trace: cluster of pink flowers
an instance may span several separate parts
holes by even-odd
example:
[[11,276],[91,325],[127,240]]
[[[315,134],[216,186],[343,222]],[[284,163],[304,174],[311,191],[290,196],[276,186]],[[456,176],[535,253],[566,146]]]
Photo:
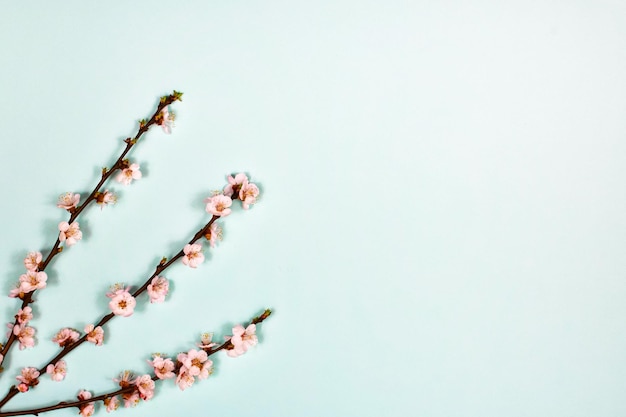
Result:
[[[89,402],[80,406],[79,407],[79,414],[84,417],[89,417],[93,415],[95,411],[95,402]],[[87,400],[93,397],[90,391],[82,390],[78,394],[77,398],[82,401],[83,400]]]
[[46,369],[46,373],[50,375],[52,380],[58,382],[63,380],[66,376],[67,370],[66,362],[60,359],[57,363],[53,364],[49,364]]
[[224,195],[232,198],[234,194],[241,202],[244,209],[248,209],[251,204],[255,204],[260,192],[258,186],[249,182],[249,178],[243,173],[239,173],[233,177],[232,175],[227,178],[229,183],[223,190]]
[[149,297],[151,303],[159,303],[164,302],[165,298],[168,293],[169,289],[169,284],[168,280],[164,277],[157,276],[152,279],[151,283],[147,286],[147,290]]
[[[131,371],[126,370],[121,373],[119,378],[113,380],[118,383],[121,388],[128,388],[134,385],[136,389],[123,394],[122,397],[125,407],[129,407],[137,405],[142,400],[147,401],[153,398],[155,386],[154,380],[147,374],[137,377],[134,376]],[[104,400],[104,403],[108,412],[117,409],[119,406],[119,399],[116,397],[110,397]]]
[[180,369],[176,378],[176,383],[182,391],[184,390],[192,385],[195,381],[195,376],[199,379],[206,379],[211,374],[213,362],[208,358],[207,351],[191,349],[186,353],[182,353],[178,354],[177,359],[180,365]]
[[121,284],[116,284],[106,296],[112,299],[109,303],[109,307],[114,314],[125,317],[131,316],[133,314],[136,304],[136,300],[129,292],[130,287],[125,287]]
[[[17,337],[19,344],[19,349],[22,350],[26,348],[33,347],[35,343],[34,337],[35,333],[35,329],[27,325],[27,322],[18,324],[8,323],[7,326],[10,329],[6,337],[10,337],[11,333]],[[30,309],[30,307],[25,307],[25,309]]]
[[65,243],[66,246],[71,246],[75,244],[82,239],[82,232],[77,221],[70,223],[64,221],[59,223],[58,227],[59,231],[59,240]]
[[160,380],[173,378],[175,375],[174,371],[175,365],[173,361],[169,358],[164,358],[158,353],[153,355],[153,361],[147,361],[154,369],[155,374]]
[[126,185],[130,185],[133,180],[141,179],[142,175],[139,164],[135,163],[127,163],[126,165],[120,172],[116,177],[116,181],[122,184]]
[[26,367],[21,370],[21,375],[19,375],[15,378],[20,382],[17,386],[17,389],[21,392],[26,392],[32,387],[36,386],[39,382],[38,378],[40,374],[36,368],[32,367]]
[[232,328],[233,335],[231,337],[227,337],[227,340],[230,340],[232,347],[227,350],[228,356],[233,357],[239,356],[245,353],[250,347],[254,346],[258,343],[258,339],[255,333],[256,331],[256,324],[251,324],[244,329],[240,324]]
[[23,299],[26,294],[38,289],[42,289],[46,287],[47,275],[44,271],[39,271],[39,267],[43,258],[41,252],[29,252],[24,260],[24,264],[27,270],[26,272],[19,277],[19,282],[9,293],[9,297]]
[[70,345],[74,343],[79,339],[80,335],[76,330],[69,328],[62,328],[52,339],[52,341],[58,344],[62,348],[66,346]]

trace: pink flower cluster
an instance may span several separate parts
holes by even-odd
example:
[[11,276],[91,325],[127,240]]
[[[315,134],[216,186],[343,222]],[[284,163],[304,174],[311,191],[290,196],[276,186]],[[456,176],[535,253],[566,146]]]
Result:
[[[118,383],[121,388],[127,388],[134,385],[136,389],[130,392],[122,394],[122,398],[124,401],[124,406],[129,407],[137,405],[142,400],[147,401],[153,398],[154,394],[155,384],[150,375],[146,374],[136,378],[130,371],[126,370],[121,373],[119,378],[113,380]],[[119,406],[119,401],[116,396],[104,401],[104,403],[108,412],[117,409]]]
[[112,299],[109,303],[109,307],[114,314],[124,317],[132,316],[136,304],[136,300],[129,292],[130,287],[123,288],[125,287],[120,284],[116,284],[106,296]]
[[258,339],[255,333],[256,331],[256,324],[251,324],[245,329],[240,324],[232,328],[233,335],[229,339],[232,345],[227,351],[228,356],[233,357],[239,356],[245,353],[250,347],[254,346],[258,343]]
[[20,345],[19,348],[22,349],[34,346],[34,340],[35,328],[28,326],[28,322],[33,318],[32,311],[32,307],[26,306],[15,315],[16,323],[8,323],[7,326],[10,330],[7,336],[8,338],[12,334],[16,336]]
[[[95,411],[95,402],[89,402],[79,406],[79,415],[85,417],[89,417],[93,415]],[[78,395],[77,398],[82,401],[83,400],[87,400],[92,398],[91,392],[85,390],[81,390]]]
[[251,204],[255,204],[260,192],[258,187],[254,184],[249,182],[249,178],[243,173],[239,173],[233,177],[232,175],[227,178],[229,184],[225,186],[223,193],[224,195],[232,198],[233,194],[241,201],[244,209],[248,209]]
[[23,299],[26,294],[38,289],[42,289],[46,287],[47,275],[44,271],[39,271],[39,267],[41,264],[43,258],[41,252],[29,252],[24,260],[24,264],[27,270],[26,272],[19,277],[19,282],[9,293],[9,297]]
[[176,383],[182,391],[188,388],[195,382],[195,376],[199,379],[206,379],[211,374],[213,362],[208,358],[207,351],[191,349],[186,353],[182,353],[178,354],[177,359],[180,365],[178,376],[176,378]]
[[17,388],[21,393],[28,391],[32,387],[36,386],[39,382],[38,378],[40,374],[38,370],[33,367],[26,367],[21,370],[21,375],[19,375],[15,378],[20,382],[17,386]]

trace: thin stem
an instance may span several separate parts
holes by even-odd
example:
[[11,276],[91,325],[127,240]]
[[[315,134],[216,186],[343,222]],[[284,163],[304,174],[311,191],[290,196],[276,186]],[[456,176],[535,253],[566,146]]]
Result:
[[[103,169],[100,181],[99,181],[82,205],[71,211],[68,223],[74,222],[90,203],[95,200],[101,188],[114,172],[120,169],[124,166],[124,159],[133,146],[137,143],[144,133],[148,131],[150,127],[159,121],[160,114],[163,109],[174,102],[180,100],[181,94],[175,91],[173,94],[162,97],[156,110],[147,122],[142,121],[138,130],[134,137],[125,139],[126,146],[111,168],[112,169]],[[43,272],[53,258],[62,251],[59,238],[57,237],[56,241],[45,260],[40,265],[38,270]],[[0,351],[0,365],[4,362],[13,343],[17,340],[17,336],[11,332],[7,340]],[[21,309],[23,309],[33,302],[33,296],[37,290],[34,290],[24,295],[22,300]],[[18,324],[17,317],[14,322],[14,326]]]
[[[96,396],[89,399],[73,401],[65,401],[49,406],[24,410],[20,410],[4,412],[0,412],[0,417],[8,417],[26,415],[37,415],[40,413],[61,409],[75,407],[79,408],[80,406],[114,397],[122,394],[131,393],[138,389],[135,385],[123,388],[107,393]],[[232,346],[230,340],[223,343],[215,349],[206,349],[207,356],[211,356],[221,350],[228,349]],[[251,320],[250,324],[258,324],[264,321],[271,314],[271,310],[267,309],[260,315]],[[155,374],[150,378],[156,382],[162,381]],[[0,404],[0,407],[4,404]]]

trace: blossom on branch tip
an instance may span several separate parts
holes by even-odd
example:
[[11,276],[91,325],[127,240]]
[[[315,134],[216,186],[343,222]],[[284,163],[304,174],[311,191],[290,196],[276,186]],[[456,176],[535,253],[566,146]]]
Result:
[[27,270],[30,271],[35,271],[39,269],[39,264],[41,263],[42,259],[43,258],[41,253],[39,252],[29,252],[24,260],[24,264]]
[[114,314],[119,316],[126,317],[130,316],[133,314],[136,303],[135,298],[128,292],[128,288],[124,289],[119,289],[111,293],[106,294],[111,300],[109,303],[109,307]]
[[203,247],[199,244],[186,244],[183,250],[184,255],[182,259],[183,264],[192,268],[197,268],[197,266],[203,262],[205,258],[201,251]]
[[[95,402],[88,402],[90,403],[83,404],[79,406],[79,414],[84,417],[88,417],[92,416],[95,410]],[[83,400],[87,400],[93,397],[90,391],[82,390],[78,394],[77,398],[82,401]]]
[[16,380],[21,381],[17,388],[20,392],[24,392],[28,391],[30,387],[36,386],[39,382],[38,378],[40,374],[36,368],[32,367],[26,367],[21,370],[21,375],[16,376]]
[[224,187],[223,192],[224,195],[232,198],[233,195],[238,196],[241,188],[245,182],[248,182],[248,177],[243,173],[239,173],[234,176],[230,175],[227,179],[229,183]]
[[20,285],[20,290],[26,293],[31,292],[37,289],[42,289],[46,287],[47,275],[45,272],[41,271],[38,272],[34,271],[27,271],[26,273],[21,275],[19,279]]
[[255,333],[256,331],[256,324],[251,324],[245,329],[240,324],[232,328],[233,335],[229,339],[233,347],[229,349],[227,351],[228,356],[233,357],[239,356],[245,353],[250,347],[254,346],[258,343],[258,339]]
[[67,222],[63,222],[59,223],[58,227],[60,232],[59,235],[59,241],[64,242],[68,246],[72,246],[82,239],[82,233],[80,230],[78,222],[75,221],[70,224]]
[[62,348],[75,342],[79,339],[80,335],[77,331],[71,328],[62,328],[52,339],[52,341],[58,344]]
[[164,358],[159,355],[161,354],[153,354],[153,361],[147,361],[154,369],[155,375],[160,379],[168,379],[173,378],[176,374],[172,371],[175,369],[175,365],[170,358]]
[[108,190],[106,190],[102,193],[96,193],[95,198],[96,203],[103,209],[106,205],[112,205],[116,203],[117,201],[117,196]]
[[231,213],[231,209],[232,201],[231,197],[222,194],[218,194],[207,198],[205,200],[206,205],[205,210],[209,213],[218,216],[225,217]]
[[15,316],[16,321],[17,320],[18,324],[25,324],[29,322],[33,317],[32,312],[32,308],[28,306],[27,306],[22,309],[21,308]]
[[159,303],[164,302],[165,298],[168,293],[169,289],[169,284],[168,280],[164,277],[156,276],[151,281],[151,283],[147,286],[147,290],[151,303]]
[[69,211],[73,211],[77,207],[80,200],[80,194],[76,194],[68,192],[58,197],[57,207],[62,208]]
[[52,380],[57,382],[62,381],[65,377],[67,372],[66,361],[60,360],[55,364],[49,364],[46,369],[46,373],[50,375]]
[[93,323],[85,326],[84,330],[87,335],[86,341],[93,343],[97,346],[101,346],[103,343],[104,332],[101,326],[94,327]]
[[117,181],[125,185],[129,185],[134,180],[142,178],[142,173],[141,173],[139,164],[135,163],[129,165],[125,168],[121,170],[121,171],[116,177],[116,181]]
[[243,208],[247,210],[251,204],[255,204],[257,200],[258,194],[259,196],[259,191],[258,187],[254,184],[250,183],[246,180],[242,186],[239,192],[239,199],[241,200]]

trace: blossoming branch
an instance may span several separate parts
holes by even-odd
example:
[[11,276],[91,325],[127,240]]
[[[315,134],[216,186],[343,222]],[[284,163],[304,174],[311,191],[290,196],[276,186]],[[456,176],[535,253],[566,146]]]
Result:
[[[238,325],[232,328],[233,335],[225,337],[226,341],[219,345],[211,341],[212,334],[204,334],[201,340],[197,345],[198,349],[193,348],[186,352],[179,353],[174,360],[161,353],[154,354],[152,360],[147,361],[153,369],[153,374],[145,374],[138,376],[127,370],[121,372],[119,378],[113,379],[121,387],[113,391],[95,396],[89,391],[81,389],[78,394],[76,401],[63,401],[54,405],[22,410],[0,412],[0,417],[8,417],[24,415],[36,415],[50,411],[67,408],[77,408],[81,416],[87,417],[92,416],[95,411],[96,403],[102,401],[102,406],[109,412],[116,410],[123,401],[125,407],[130,407],[153,398],[155,394],[155,383],[168,379],[173,379],[180,389],[184,390],[192,386],[196,379],[200,380],[207,379],[213,372],[213,361],[208,358],[223,349],[231,357],[239,356],[258,343],[256,332],[257,324],[261,323],[270,316],[271,312],[268,308],[260,316],[254,317],[247,326]],[[33,386],[39,375],[35,368],[25,368],[18,378],[24,385]]]
[[15,317],[15,321],[9,324],[9,332],[6,342],[0,345],[0,368],[13,344],[18,341],[20,349],[34,346],[35,329],[28,325],[33,316],[30,305],[33,301],[33,297],[36,291],[46,287],[47,275],[45,270],[53,258],[62,252],[63,248],[72,246],[82,239],[82,232],[77,220],[81,213],[93,202],[103,207],[116,202],[116,196],[108,189],[102,190],[103,186],[112,175],[117,172],[116,181],[128,185],[132,180],[142,178],[138,163],[132,163],[125,157],[152,125],[160,125],[166,133],[170,132],[174,118],[167,107],[174,102],[182,100],[182,93],[175,91],[171,94],[162,97],[154,113],[148,120],[142,119],[139,123],[138,131],[134,137],[125,139],[126,146],[110,169],[103,168],[100,180],[84,201],[80,204],[80,194],[69,192],[60,196],[57,207],[67,210],[70,216],[67,221],[58,224],[59,233],[55,243],[44,260],[41,252],[29,252],[24,261],[26,272],[20,276],[18,284],[10,291],[9,296],[13,298],[18,298],[22,300],[21,306]]

